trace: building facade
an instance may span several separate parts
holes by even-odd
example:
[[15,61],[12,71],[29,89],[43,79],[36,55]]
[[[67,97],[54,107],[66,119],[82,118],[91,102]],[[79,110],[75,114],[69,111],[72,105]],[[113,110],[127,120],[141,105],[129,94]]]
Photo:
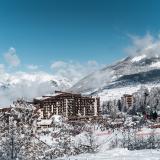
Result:
[[122,103],[125,108],[128,109],[133,106],[134,99],[133,96],[134,95],[124,94],[122,98],[120,99],[122,99]]
[[100,98],[98,97],[94,97],[83,96],[80,94],[76,94],[64,92],[56,91],[55,94],[46,96],[39,97],[34,99],[33,102],[36,107],[39,108],[41,116],[44,119],[48,119],[53,115],[60,115],[65,117],[71,120],[82,118],[86,118],[97,117],[100,115]]

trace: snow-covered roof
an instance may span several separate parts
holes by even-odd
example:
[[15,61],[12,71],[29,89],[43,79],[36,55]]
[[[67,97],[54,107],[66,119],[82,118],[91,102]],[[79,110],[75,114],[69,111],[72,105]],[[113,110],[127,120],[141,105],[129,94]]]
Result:
[[62,93],[55,93],[53,94],[46,94],[46,95],[34,98],[34,99],[39,100],[45,100],[51,97],[57,96],[61,94]]
[[37,125],[41,125],[39,126],[44,125],[51,125],[52,123],[52,119],[44,119],[39,122],[37,122]]
[[119,122],[111,122],[112,125],[123,124],[123,122],[121,121]]
[[33,99],[39,100],[43,100],[48,99],[48,97],[44,97],[40,96],[42,97],[37,97]]
[[63,93],[54,93],[52,94],[46,94],[43,96],[48,97],[57,96]]

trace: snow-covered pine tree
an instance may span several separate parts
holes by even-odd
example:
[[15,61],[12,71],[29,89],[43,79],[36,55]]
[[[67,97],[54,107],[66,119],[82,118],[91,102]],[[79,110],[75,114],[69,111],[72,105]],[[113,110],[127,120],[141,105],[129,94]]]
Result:
[[33,115],[33,111],[28,108],[21,107],[15,106],[17,107],[12,108],[10,113],[6,114],[4,114],[3,118],[0,119],[1,123],[0,134],[0,159],[3,160],[29,160],[27,159],[34,160],[40,160],[44,156],[44,152],[47,148],[47,147],[34,137],[32,124],[34,120]]

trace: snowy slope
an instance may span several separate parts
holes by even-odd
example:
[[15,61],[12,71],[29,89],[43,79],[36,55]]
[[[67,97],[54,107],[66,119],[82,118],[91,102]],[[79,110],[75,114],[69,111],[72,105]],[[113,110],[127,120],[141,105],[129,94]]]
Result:
[[112,65],[110,65],[104,68],[85,77],[73,86],[70,90],[86,94],[93,94],[101,96],[101,95],[106,95],[108,99],[108,97],[117,97],[117,95],[121,95],[125,93],[132,93],[139,89],[141,85],[152,86],[159,86],[160,82],[160,56],[155,55],[151,56],[150,56],[143,54],[142,55],[132,56],[130,56]]
[[137,62],[141,60],[146,57],[145,53],[144,55],[137,56],[133,58],[132,58],[131,62]]

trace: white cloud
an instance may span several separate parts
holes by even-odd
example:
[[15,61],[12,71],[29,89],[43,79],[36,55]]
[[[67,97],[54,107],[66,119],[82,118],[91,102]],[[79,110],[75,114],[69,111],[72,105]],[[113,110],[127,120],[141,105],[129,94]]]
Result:
[[63,61],[58,61],[54,62],[52,65],[51,63],[51,68],[54,69],[64,67],[68,66],[66,65],[68,64]]
[[6,61],[10,66],[15,67],[19,66],[21,62],[17,54],[16,53],[16,49],[12,47],[8,50],[8,52],[4,54],[4,57]]
[[160,42],[159,35],[156,37],[153,36],[149,33],[146,34],[146,35],[142,37],[138,36],[130,36],[130,37],[132,41],[132,45],[124,50],[126,51],[129,55],[139,55],[156,56],[160,56]]
[[[14,68],[14,72],[11,72],[11,70],[7,70],[8,68],[7,66],[5,70],[5,68],[4,64],[0,64],[0,95],[1,99],[0,103],[0,107],[7,106],[17,99],[20,98],[24,97],[26,99],[31,99],[37,96],[41,96],[48,93],[54,93],[54,90],[64,90],[69,88],[79,80],[88,74],[98,69],[100,66],[96,61],[92,60],[89,61],[85,63],[81,63],[72,61],[55,61],[55,62],[51,64],[50,68],[52,69],[53,73],[51,74],[44,72],[40,71],[40,66],[34,65],[35,64],[30,64],[26,66],[29,69],[28,72],[16,71],[16,69]],[[20,65],[21,61],[16,53],[16,49],[14,48],[10,48],[7,53],[4,54],[4,58],[11,68],[12,67],[16,67]],[[53,80],[53,83],[50,82]]]
[[80,63],[72,61],[65,62],[63,61],[56,61],[51,64],[51,68],[53,71],[55,75],[59,75],[65,77],[69,79],[75,83],[82,78],[92,72],[95,71],[101,67],[101,65],[99,65],[96,61],[92,60],[91,60],[86,63]]
[[[31,100],[36,97],[51,93],[54,93],[54,90],[64,90],[67,88],[71,87],[71,83],[68,80],[61,77],[54,76],[45,72],[39,71],[32,73],[22,72],[18,71],[20,72],[10,73],[5,72],[2,74],[0,74],[0,80],[1,78],[0,85],[0,95],[1,99],[0,104],[0,108],[8,106],[13,103],[12,102],[17,100],[19,98],[23,98],[27,100]],[[54,83],[51,83],[51,81],[54,81]]]
[[[29,98],[34,98],[35,96],[39,96],[48,93],[53,93],[55,88],[51,85],[50,81],[55,80],[59,78],[56,82],[59,84],[63,82],[64,89],[66,84],[69,87],[74,84],[79,80],[92,72],[96,71],[104,65],[98,63],[94,60],[90,60],[85,63],[81,63],[73,61],[56,61],[52,63],[50,67],[53,71],[53,75],[48,73],[39,71],[39,66],[31,64],[26,67],[31,70],[37,70],[31,73],[21,72],[9,73],[5,71],[5,66],[2,64],[0,64],[0,97],[1,97],[0,106],[5,105],[12,103],[12,101],[22,97]],[[147,33],[144,37],[136,36],[130,36],[132,40],[132,46],[126,49],[127,53],[131,55],[139,55],[145,54],[149,56],[157,55],[160,56],[160,39],[158,34],[157,38],[152,36],[151,34]],[[111,77],[113,73],[109,70],[107,76],[105,72],[96,72],[95,77],[92,77],[91,76],[90,83],[91,86],[99,85],[103,85]],[[16,53],[16,51],[14,48],[10,48],[7,53],[4,54],[5,59],[10,66],[14,67],[19,66],[21,62],[19,58]],[[9,88],[3,89],[1,88],[4,84]],[[96,77],[99,77],[97,83]]]
[[[39,66],[32,64],[27,65],[26,67],[31,70],[32,70],[32,72],[28,71],[28,72],[15,71],[14,73],[9,72],[7,72],[11,70],[5,70],[5,68],[4,64],[0,64],[0,98],[1,96],[0,107],[2,107],[9,106],[12,102],[19,98],[31,99],[37,96],[41,96],[48,93],[54,93],[54,90],[64,90],[69,88],[75,83],[82,78],[93,71],[97,70],[100,66],[96,61],[92,60],[87,62],[82,64],[82,63],[70,61],[64,62],[66,61],[57,61],[55,62],[50,66],[54,73],[50,74],[45,72],[43,72],[39,70]],[[20,60],[18,57],[14,48],[10,48],[7,53],[4,54],[5,59],[10,66],[12,67],[16,67],[20,64]],[[51,83],[51,81],[52,80],[55,82]]]
[[37,70],[39,67],[36,65],[31,64],[27,66],[28,69],[33,70]]

